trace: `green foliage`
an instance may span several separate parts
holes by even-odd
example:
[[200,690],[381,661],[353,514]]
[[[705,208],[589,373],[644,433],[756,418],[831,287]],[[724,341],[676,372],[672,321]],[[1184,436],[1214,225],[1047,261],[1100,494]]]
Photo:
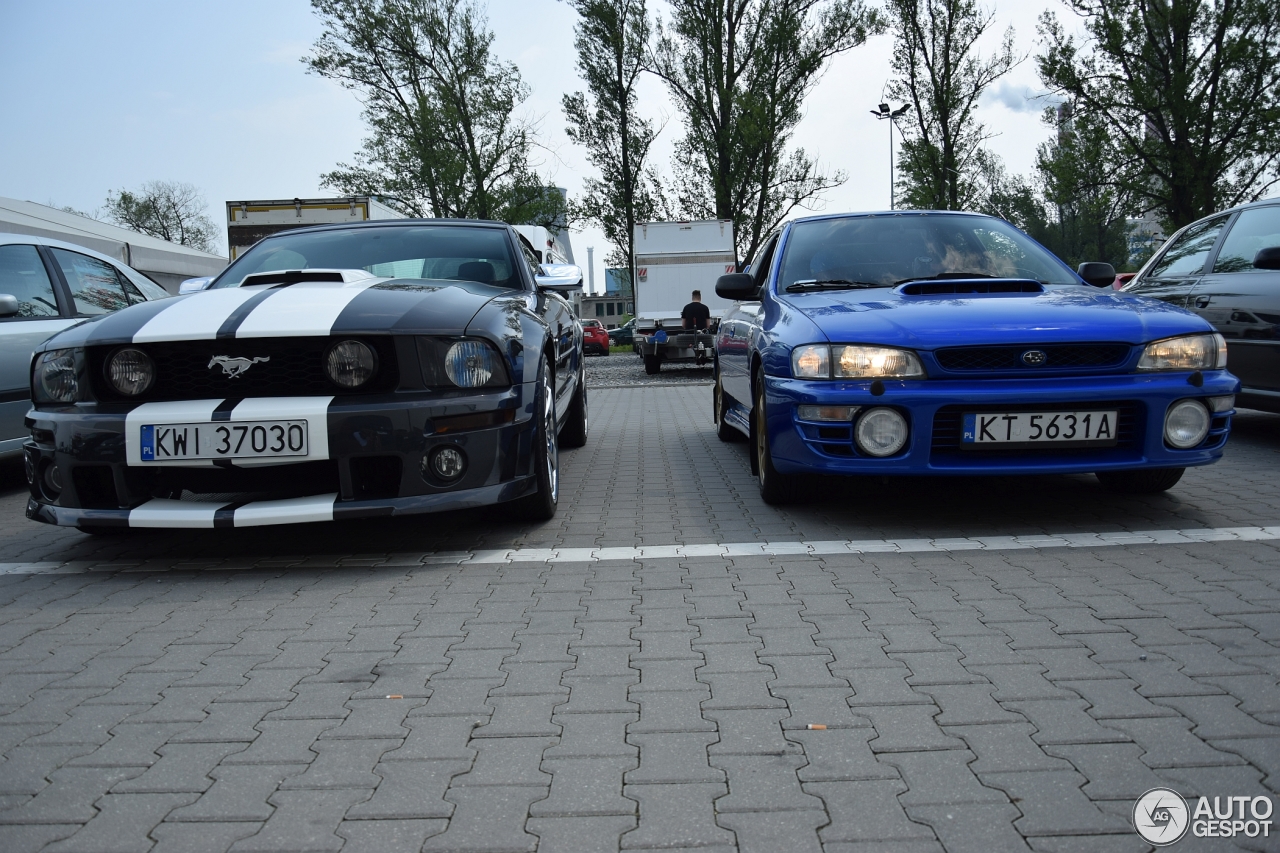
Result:
[[906,102],[910,108],[899,125],[904,134],[897,192],[903,206],[918,209],[961,210],[979,208],[989,181],[983,180],[1002,167],[983,144],[989,135],[974,114],[983,91],[1019,62],[1013,51],[1013,30],[1008,28],[997,51],[990,58],[979,57],[975,46],[993,22],[994,12],[979,8],[974,0],[887,0],[886,9],[895,37],[891,66],[895,75],[887,87],[888,97]]
[[1052,13],[1042,15],[1040,29],[1045,50],[1035,58],[1044,83],[1072,100],[1078,119],[1105,128],[1109,150],[1105,163],[1108,180],[1121,195],[1130,195],[1143,210],[1155,209],[1169,231],[1221,209],[1260,197],[1280,176],[1280,19],[1275,0],[1064,0],[1082,20],[1088,37],[1083,43],[1067,33]]
[[109,193],[103,212],[108,220],[129,229],[213,254],[218,251],[218,228],[207,212],[207,202],[196,187],[187,183],[164,181],[150,181],[143,184],[137,191],[121,190]]
[[656,132],[652,122],[637,115],[636,83],[643,71],[652,28],[643,0],[569,0],[581,16],[574,33],[579,72],[588,90],[565,95],[562,102],[570,139],[586,149],[588,161],[600,171],[600,178],[586,178],[581,199],[574,204],[574,218],[599,226],[613,247],[604,263],[630,269],[633,252],[635,223],[669,218],[656,170],[645,164]]
[[498,60],[492,53],[493,35],[482,10],[474,3],[449,0],[311,0],[325,30],[303,61],[312,72],[337,81],[360,95],[371,132],[353,165],[342,164],[322,177],[322,184],[345,194],[376,194],[397,197],[410,212],[420,216],[492,219],[549,226],[564,225],[563,197],[540,179],[529,159],[535,143],[533,126],[514,115],[529,93],[515,65]]
[[803,149],[789,147],[791,136],[802,115],[803,100],[817,82],[831,57],[864,43],[869,34],[881,31],[880,17],[860,0],[672,0],[670,22],[659,21],[651,68],[666,83],[681,112],[685,133],[677,146],[675,187],[684,216],[733,220],[739,258],[751,258],[773,228],[798,207],[819,207],[825,191],[845,181],[844,173],[824,171]]

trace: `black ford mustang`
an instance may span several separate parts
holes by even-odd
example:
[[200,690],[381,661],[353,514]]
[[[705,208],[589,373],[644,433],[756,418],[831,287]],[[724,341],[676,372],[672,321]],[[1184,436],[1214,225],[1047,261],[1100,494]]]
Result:
[[75,326],[46,341],[33,356],[31,433],[25,457],[32,494],[26,515],[38,521],[103,533],[120,527],[238,527],[427,512],[507,502],[527,518],[551,518],[558,501],[558,448],[584,445],[587,427],[581,328],[562,294],[581,286],[577,267],[543,268],[513,229],[497,222],[402,220],[302,229],[264,239],[234,262],[202,293],[137,306]]

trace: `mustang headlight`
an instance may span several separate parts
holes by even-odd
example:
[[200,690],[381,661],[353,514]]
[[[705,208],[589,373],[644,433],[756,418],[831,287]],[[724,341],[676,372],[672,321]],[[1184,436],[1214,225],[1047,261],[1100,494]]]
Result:
[[456,339],[419,337],[417,341],[424,382],[429,387],[459,387],[464,388],[505,387],[511,384],[505,361],[495,346],[488,341],[479,339]]
[[66,403],[79,401],[82,384],[80,365],[81,360],[74,349],[64,349],[44,352],[38,356],[34,368],[34,389],[36,402],[55,402]]
[[377,373],[377,360],[375,352],[366,344],[357,340],[343,340],[333,345],[326,356],[325,363],[326,370],[331,380],[343,388],[354,389],[366,384]]
[[1168,371],[1224,369],[1227,365],[1227,352],[1225,339],[1219,333],[1180,336],[1152,342],[1146,346],[1137,367],[1140,371]]
[[860,345],[838,345],[815,344],[796,347],[792,352],[793,377],[807,379],[859,379],[922,378],[925,374],[922,364],[914,352],[895,348]]
[[116,351],[109,359],[106,368],[107,378],[113,389],[126,396],[136,396],[145,392],[151,387],[155,379],[156,371],[154,362],[148,354],[137,348],[127,347]]

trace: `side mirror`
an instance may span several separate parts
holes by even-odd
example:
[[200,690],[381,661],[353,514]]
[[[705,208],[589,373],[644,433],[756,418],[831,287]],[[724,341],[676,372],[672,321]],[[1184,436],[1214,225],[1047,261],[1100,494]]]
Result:
[[18,300],[15,296],[8,294],[0,294],[0,317],[11,317],[17,315],[20,310],[20,304]]
[[181,282],[179,288],[179,295],[186,295],[204,290],[212,282],[213,276],[207,277],[200,277],[188,279]]
[[715,290],[717,296],[734,301],[748,301],[754,299],[757,295],[757,290],[753,276],[746,273],[731,273],[720,276],[717,280]]
[[1254,267],[1259,269],[1276,270],[1280,270],[1280,247],[1270,247],[1260,250],[1256,255],[1253,262]]
[[536,285],[540,289],[566,293],[581,289],[583,282],[583,272],[578,266],[567,264],[543,264],[542,269],[542,274],[535,276]]
[[1116,275],[1114,268],[1111,264],[1096,262],[1087,262],[1079,265],[1076,273],[1087,283],[1096,287],[1111,287],[1115,281]]

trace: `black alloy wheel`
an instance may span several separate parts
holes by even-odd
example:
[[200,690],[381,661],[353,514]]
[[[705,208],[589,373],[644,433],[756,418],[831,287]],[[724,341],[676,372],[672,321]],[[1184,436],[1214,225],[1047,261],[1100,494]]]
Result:
[[585,378],[585,366],[580,366],[577,381],[577,385],[566,414],[566,419],[561,429],[559,440],[560,446],[566,448],[578,448],[585,445],[588,437],[587,410],[587,390]]
[[549,520],[555,516],[558,504],[558,426],[555,405],[554,381],[551,369],[544,361],[539,370],[540,388],[535,404],[535,424],[533,439],[533,459],[537,489],[535,493],[518,500],[519,510],[525,519],[537,521]]

